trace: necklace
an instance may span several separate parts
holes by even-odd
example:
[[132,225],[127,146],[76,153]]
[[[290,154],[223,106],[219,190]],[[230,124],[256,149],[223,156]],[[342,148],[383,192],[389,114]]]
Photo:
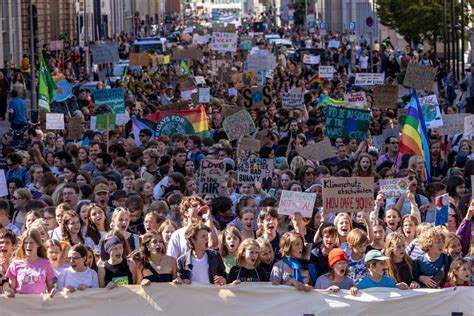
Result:
[[159,260],[156,264],[154,263],[155,268],[158,270],[162,269],[161,268],[162,255],[161,255]]

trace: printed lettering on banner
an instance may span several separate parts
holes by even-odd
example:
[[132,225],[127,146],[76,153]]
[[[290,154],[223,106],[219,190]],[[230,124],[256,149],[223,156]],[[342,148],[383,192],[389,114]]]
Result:
[[409,182],[408,178],[396,178],[392,179],[379,179],[380,189],[379,193],[383,193],[385,199],[386,198],[399,198],[408,188],[408,182]]
[[244,159],[239,159],[237,167],[238,173],[238,183],[250,183],[252,184],[256,182],[262,183],[265,178],[271,178],[273,170],[273,159],[255,158],[248,158]]
[[200,167],[198,174],[199,192],[200,195],[211,194],[215,194],[217,195],[222,194],[225,189],[221,185],[225,180],[225,164],[223,160],[213,159],[202,159]]
[[350,212],[373,211],[374,203],[374,177],[360,177],[344,178],[323,178],[322,181],[323,189],[322,187],[323,207],[328,212]]
[[356,73],[355,82],[354,86],[373,86],[379,84],[384,84],[385,77],[385,73]]
[[316,199],[316,193],[297,192],[285,190],[283,190],[281,194],[280,201],[278,207],[278,213],[284,215],[293,215],[296,213],[300,213],[303,217],[307,218],[311,218],[313,212],[314,206]]

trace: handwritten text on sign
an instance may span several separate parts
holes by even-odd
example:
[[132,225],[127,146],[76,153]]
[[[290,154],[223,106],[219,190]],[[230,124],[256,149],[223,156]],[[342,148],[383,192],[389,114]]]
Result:
[[304,217],[311,218],[316,198],[316,193],[297,192],[291,191],[283,190],[281,195],[279,204],[278,209],[278,214],[289,215],[293,215],[298,212]]
[[326,133],[329,138],[335,138],[339,137],[348,138],[353,138],[359,140],[367,140],[367,132],[369,127],[370,115],[370,111],[347,108],[343,108],[328,106],[326,114]]
[[304,96],[302,91],[300,88],[296,88],[294,89],[293,89],[288,92],[284,92],[282,95],[282,106],[283,108],[298,109],[303,109],[304,107]]
[[218,194],[222,193],[223,189],[220,184],[225,180],[225,164],[222,160],[212,159],[203,159],[201,162],[201,166],[199,170],[199,194]]
[[353,177],[351,178],[328,178],[322,179],[323,189],[322,188],[323,202],[323,207],[328,212],[350,212],[371,211],[374,207],[374,177]]
[[385,199],[386,198],[397,198],[401,196],[403,192],[407,191],[408,185],[408,179],[406,178],[395,178],[393,179],[382,179],[379,181],[380,187],[380,193],[383,193]]
[[250,158],[246,159],[239,160],[238,165],[238,183],[252,183],[259,182],[261,183],[263,179],[272,176],[273,166],[273,159],[255,158]]
[[231,115],[226,118],[223,123],[223,128],[228,137],[229,141],[232,141],[240,137],[245,135],[250,134],[256,131],[256,128],[253,119],[247,110],[243,110]]
[[237,50],[237,41],[238,37],[237,33],[219,32],[213,32],[212,37],[211,49],[215,51],[228,52],[236,52]]

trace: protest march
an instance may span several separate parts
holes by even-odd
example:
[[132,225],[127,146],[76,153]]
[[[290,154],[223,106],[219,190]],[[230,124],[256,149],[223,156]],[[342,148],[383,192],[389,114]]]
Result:
[[[412,45],[396,48],[389,37],[371,42],[352,32],[331,32],[318,24],[309,31],[299,24],[276,25],[266,15],[238,18],[239,23],[229,23],[197,15],[176,16],[152,32],[123,33],[88,46],[57,47],[54,52],[46,46],[37,52],[36,73],[0,69],[0,115],[3,128],[0,177],[0,315],[129,314],[306,315],[409,315],[469,315],[474,311],[474,226],[474,63],[455,79],[453,70],[434,50]],[[24,64],[31,68],[29,56],[23,56]]]

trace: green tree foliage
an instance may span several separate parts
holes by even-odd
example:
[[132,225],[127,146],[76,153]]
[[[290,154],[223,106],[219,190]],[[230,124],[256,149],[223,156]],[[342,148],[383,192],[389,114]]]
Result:
[[[443,37],[443,0],[377,0],[377,11],[382,24],[395,30],[406,39],[409,43],[418,43],[426,41],[433,45]],[[448,26],[450,22],[449,10],[451,1],[455,1],[455,23],[459,27],[461,18],[459,1],[453,0],[446,0],[448,4]],[[466,7],[464,11],[466,24],[472,19],[468,12]]]

